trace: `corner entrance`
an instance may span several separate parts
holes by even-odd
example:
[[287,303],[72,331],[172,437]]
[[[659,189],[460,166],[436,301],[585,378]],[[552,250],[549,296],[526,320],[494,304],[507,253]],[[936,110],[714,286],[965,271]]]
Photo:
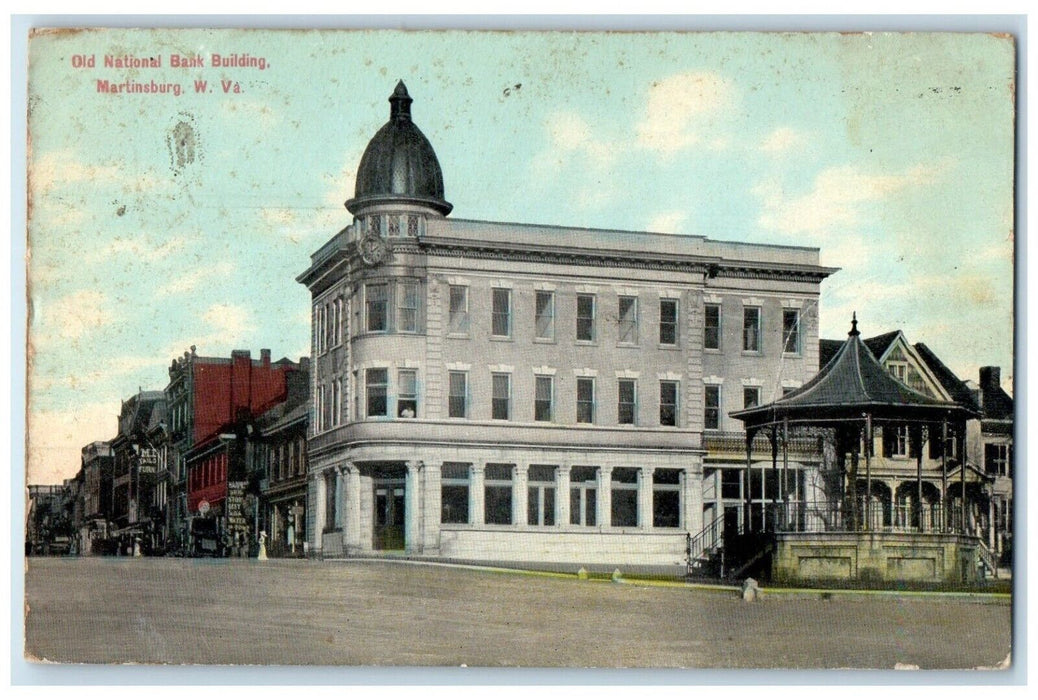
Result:
[[375,478],[374,486],[373,550],[403,550],[405,546],[405,479],[397,479]]

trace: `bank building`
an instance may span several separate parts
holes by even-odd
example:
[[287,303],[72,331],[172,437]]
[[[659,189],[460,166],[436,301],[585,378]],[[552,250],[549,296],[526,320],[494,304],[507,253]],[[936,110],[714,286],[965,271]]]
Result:
[[461,560],[660,567],[686,564],[689,543],[714,525],[738,529],[782,489],[784,498],[804,499],[820,455],[812,439],[790,445],[782,484],[777,484],[770,448],[745,447],[742,425],[728,413],[776,400],[818,373],[818,286],[834,269],[820,266],[818,249],[712,240],[706,237],[471,220],[452,217],[437,154],[412,119],[412,99],[401,81],[390,98],[390,120],[371,138],[358,167],[354,196],[345,203],[354,220],[312,255],[310,267],[297,279],[311,291],[313,318],[307,545],[327,557],[394,553]]

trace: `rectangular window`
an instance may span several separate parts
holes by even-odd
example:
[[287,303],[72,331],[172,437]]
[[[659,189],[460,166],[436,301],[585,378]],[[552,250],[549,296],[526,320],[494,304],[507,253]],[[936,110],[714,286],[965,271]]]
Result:
[[387,218],[387,236],[394,237],[400,237],[400,218],[396,215],[389,215]]
[[662,345],[676,345],[678,341],[678,301],[675,299],[660,299],[660,312],[659,343]]
[[665,426],[677,426],[677,421],[678,387],[678,382],[674,381],[660,381],[660,425]]
[[470,472],[468,464],[458,464],[444,463],[441,472],[441,523],[456,524],[469,522],[469,504]]
[[1006,444],[989,444],[984,444],[984,464],[986,473],[995,476],[1007,476],[1010,474],[1009,467],[1009,446]]
[[555,466],[530,465],[528,475],[528,524],[538,526],[551,526],[555,524]]
[[737,499],[741,498],[742,491],[741,487],[742,483],[742,470],[736,469],[721,469],[721,495],[723,499]]
[[449,375],[448,414],[450,418],[467,418],[467,373],[451,371]]
[[615,527],[636,527],[638,523],[638,491],[637,480],[638,470],[631,468],[616,468],[612,470],[611,497],[612,502],[611,511],[611,524]]
[[535,376],[535,421],[545,421],[549,422],[553,420],[553,376]]
[[800,309],[783,309],[783,352],[791,354],[801,354],[800,331]]
[[747,352],[761,352],[761,309],[758,307],[744,307],[743,340],[743,350]]
[[510,420],[510,374],[494,373],[492,376],[492,418],[499,420]]
[[570,484],[570,524],[592,527],[596,526],[597,493],[596,468],[592,467],[574,466],[571,471]]
[[716,430],[720,429],[720,410],[721,406],[720,395],[720,385],[705,384],[704,387],[704,428],[710,430]]
[[485,474],[485,523],[490,524],[496,524],[507,525],[512,524],[512,491],[513,465],[505,464],[487,464]]
[[618,382],[618,424],[634,424],[636,411],[636,381],[632,379],[620,379]]
[[721,337],[721,322],[720,305],[714,304],[706,304],[704,308],[704,349],[713,350],[719,350]]
[[595,404],[594,391],[594,379],[590,377],[578,377],[576,381],[577,397],[577,423],[586,423],[590,424],[594,423],[594,408]]
[[549,291],[537,291],[535,301],[535,337],[540,340],[554,340],[554,293]]
[[498,337],[509,337],[511,329],[510,320],[511,322],[511,289],[494,288],[492,291],[492,328],[491,335]]
[[595,338],[595,296],[588,294],[577,294],[576,337],[578,341],[594,342]]
[[387,369],[381,369],[367,369],[365,375],[366,383],[367,417],[387,416],[387,401],[388,373]]
[[760,405],[761,399],[761,388],[753,386],[746,386],[743,388],[744,398],[744,408],[751,408]]
[[325,531],[334,530],[336,527],[336,506],[337,502],[336,493],[336,486],[337,476],[334,470],[329,470],[325,475],[325,520],[324,527]]
[[339,425],[341,421],[341,392],[342,384],[341,380],[337,378],[332,382],[332,400],[331,413],[332,425],[335,426]]
[[449,333],[462,334],[468,334],[469,328],[468,287],[452,285],[449,288]]
[[388,285],[383,283],[365,285],[365,294],[367,314],[367,332],[383,332],[388,330]]
[[676,528],[680,526],[680,471],[675,469],[656,469],[653,474],[653,527],[664,528]]
[[907,426],[901,426],[887,425],[882,428],[883,449],[885,457],[909,457],[909,432]]
[[407,369],[398,371],[398,386],[397,409],[397,416],[403,418],[412,418],[417,416],[417,381],[416,370]]
[[419,304],[419,286],[416,281],[401,282],[398,289],[399,295],[398,318],[398,330],[402,332],[417,332],[418,328]]
[[637,297],[625,296],[620,296],[618,302],[618,342],[628,344],[636,344],[638,341],[637,324]]

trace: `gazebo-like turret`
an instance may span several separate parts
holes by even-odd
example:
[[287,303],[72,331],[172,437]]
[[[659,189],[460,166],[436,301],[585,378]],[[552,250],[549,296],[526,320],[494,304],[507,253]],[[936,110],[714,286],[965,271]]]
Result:
[[[966,534],[966,498],[959,498],[961,511],[958,518],[951,517],[947,504],[950,453],[958,455],[961,493],[965,493],[966,420],[976,415],[975,409],[926,395],[907,386],[887,372],[860,338],[855,314],[847,340],[819,373],[803,386],[770,403],[730,413],[732,417],[744,422],[746,430],[747,470],[749,474],[751,445],[755,437],[763,431],[772,441],[772,468],[778,471],[780,451],[783,478],[788,460],[787,445],[790,431],[810,431],[831,435],[834,454],[826,455],[833,464],[824,499],[791,503],[781,491],[769,508],[754,516],[749,501],[744,506],[744,532],[771,533],[794,532],[873,532],[883,529],[884,515],[874,507],[872,466],[876,428],[898,433],[909,441],[916,465],[913,513],[899,533]],[[939,450],[931,449],[931,456],[939,456],[942,485],[939,505],[929,514],[923,514],[923,445],[939,439]],[[862,484],[860,461],[864,460],[864,479]]]

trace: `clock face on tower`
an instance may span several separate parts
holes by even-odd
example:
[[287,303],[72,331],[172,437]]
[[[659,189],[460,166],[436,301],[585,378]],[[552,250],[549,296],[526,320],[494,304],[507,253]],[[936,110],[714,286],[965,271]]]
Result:
[[389,249],[387,242],[378,235],[368,234],[359,242],[359,251],[362,259],[366,264],[374,266],[383,262],[388,257]]

